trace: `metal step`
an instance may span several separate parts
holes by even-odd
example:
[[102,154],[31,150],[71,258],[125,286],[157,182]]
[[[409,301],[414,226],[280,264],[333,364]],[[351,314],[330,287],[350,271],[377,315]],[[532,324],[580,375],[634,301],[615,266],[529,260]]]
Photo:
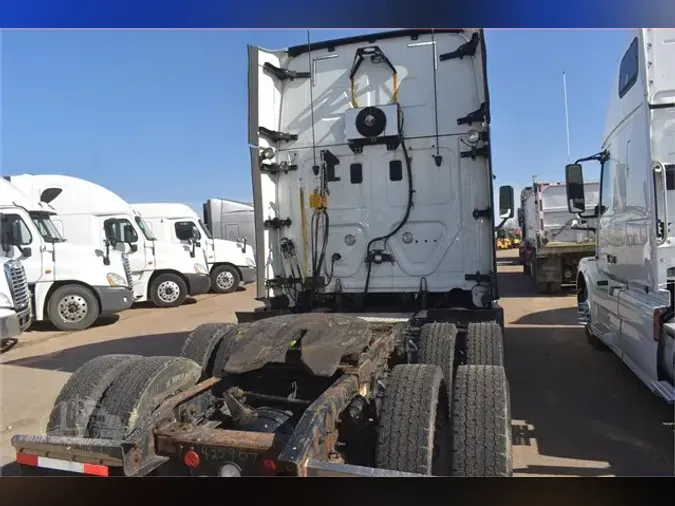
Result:
[[583,324],[587,324],[590,320],[590,308],[588,302],[581,302],[577,304],[578,308],[577,315],[577,319],[578,323]]
[[669,383],[665,381],[654,381],[649,384],[653,392],[665,399],[669,404],[673,404],[675,401],[675,388]]

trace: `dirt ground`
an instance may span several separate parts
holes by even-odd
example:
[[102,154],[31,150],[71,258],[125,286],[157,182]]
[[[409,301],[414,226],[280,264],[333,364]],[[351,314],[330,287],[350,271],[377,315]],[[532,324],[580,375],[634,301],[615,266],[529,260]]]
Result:
[[[576,323],[575,297],[570,293],[552,297],[536,295],[530,280],[523,275],[514,250],[499,253],[501,302],[506,316],[506,362],[511,391],[515,474],[522,476],[674,476],[673,408],[653,395],[612,353],[596,351],[587,344],[583,331]],[[41,434],[53,402],[69,375],[89,359],[104,354],[177,355],[188,332],[201,323],[234,321],[234,311],[253,309],[258,304],[253,298],[253,286],[231,295],[206,295],[176,309],[133,308],[82,333],[61,333],[45,327],[25,333],[15,346],[0,356],[0,466],[4,475],[17,474],[10,439],[15,434]]]

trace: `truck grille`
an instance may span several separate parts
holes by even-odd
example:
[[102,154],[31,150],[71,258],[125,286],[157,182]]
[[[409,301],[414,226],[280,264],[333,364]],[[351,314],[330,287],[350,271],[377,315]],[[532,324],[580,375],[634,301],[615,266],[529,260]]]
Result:
[[5,274],[9,284],[11,294],[13,299],[14,307],[17,311],[21,311],[30,305],[30,293],[24,268],[19,261],[10,261],[5,264]]
[[126,254],[123,254],[122,256],[126,279],[128,284],[128,288],[132,288],[133,286],[132,273],[130,263]]

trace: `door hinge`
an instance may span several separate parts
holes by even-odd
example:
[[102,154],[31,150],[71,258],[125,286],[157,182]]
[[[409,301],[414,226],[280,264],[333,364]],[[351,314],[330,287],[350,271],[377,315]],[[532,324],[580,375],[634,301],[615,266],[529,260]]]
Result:
[[463,125],[465,124],[470,125],[477,122],[489,122],[489,112],[488,107],[486,102],[483,102],[479,108],[463,117],[457,119],[457,125]]
[[447,53],[441,54],[438,60],[443,61],[457,58],[462,59],[466,56],[473,56],[475,53],[481,38],[475,31],[470,40],[460,46],[454,51]]
[[280,162],[282,163],[261,164],[260,168],[262,172],[266,172],[271,174],[278,173],[282,172],[287,173],[290,171],[296,171],[298,167],[294,164],[290,164],[287,162]]
[[275,131],[268,129],[264,127],[258,127],[258,133],[263,136],[276,143],[276,142],[283,141],[287,142],[294,141],[298,139],[298,135],[288,133]]
[[471,214],[473,215],[474,219],[484,218],[488,218],[492,215],[493,211],[491,207],[488,207],[484,209],[474,209],[473,213]]
[[464,278],[466,281],[487,282],[492,283],[494,278],[493,273],[482,274],[479,271],[474,274],[465,274]]
[[303,78],[305,79],[310,77],[310,72],[303,72],[293,71],[286,69],[282,69],[275,66],[268,62],[264,62],[263,68],[273,75],[278,79],[282,81],[287,80],[285,79],[293,80],[297,78]]
[[279,229],[283,227],[291,227],[292,222],[290,218],[281,219],[276,217],[271,219],[266,220],[263,222],[264,228],[268,229],[270,228],[275,229]]
[[460,152],[461,158],[470,158],[473,160],[478,157],[483,157],[488,158],[490,154],[489,146],[485,145],[487,146],[482,146],[478,148],[473,148],[469,150]]

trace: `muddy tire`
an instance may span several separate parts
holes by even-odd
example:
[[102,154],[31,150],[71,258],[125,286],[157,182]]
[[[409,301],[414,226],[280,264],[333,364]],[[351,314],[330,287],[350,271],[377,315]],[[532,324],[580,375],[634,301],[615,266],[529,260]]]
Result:
[[457,329],[455,325],[450,323],[440,323],[436,322],[423,325],[421,329],[418,344],[417,362],[421,364],[427,364],[436,365],[440,367],[443,373],[447,391],[451,392],[454,373],[455,353],[457,334]]
[[52,324],[59,330],[64,331],[75,331],[84,330],[92,326],[98,318],[100,314],[100,305],[98,299],[90,289],[78,284],[72,284],[59,287],[50,295],[47,307],[47,315]]
[[183,346],[179,356],[190,359],[201,365],[202,371],[201,379],[205,379],[213,376],[214,372],[214,366],[217,354],[224,337],[232,331],[235,325],[230,323],[209,323],[200,325],[190,333]]
[[504,354],[503,335],[501,327],[495,322],[473,322],[468,324],[467,329],[463,357],[461,362],[465,365],[487,365],[504,366]]
[[241,277],[238,270],[234,266],[228,265],[221,265],[214,268],[211,273],[211,282],[212,290],[217,293],[230,293],[235,291],[239,288],[241,281]]
[[375,455],[377,468],[429,475],[446,475],[449,471],[449,411],[447,401],[448,397],[442,371],[439,366],[424,364],[402,364],[394,367],[388,380],[382,405],[382,410],[378,429]]
[[463,365],[457,368],[454,385],[452,415],[452,475],[477,477],[492,476],[512,476],[512,461],[511,421],[509,388],[503,367],[493,366]]
[[164,273],[157,276],[152,282],[150,288],[150,298],[155,305],[162,308],[175,307],[182,305],[187,297],[187,284],[181,277],[176,274],[170,273]]
[[100,409],[92,416],[89,429],[91,436],[106,439],[123,439],[136,427],[149,417],[161,403],[171,396],[194,386],[201,376],[201,366],[194,361],[183,357],[150,357],[126,365],[117,379],[108,389],[101,400]]
[[95,409],[107,389],[119,376],[126,366],[133,363],[137,363],[143,358],[135,355],[103,355],[95,358],[85,363],[71,375],[59,394],[50,413],[46,431],[47,436],[86,437],[89,421]]

